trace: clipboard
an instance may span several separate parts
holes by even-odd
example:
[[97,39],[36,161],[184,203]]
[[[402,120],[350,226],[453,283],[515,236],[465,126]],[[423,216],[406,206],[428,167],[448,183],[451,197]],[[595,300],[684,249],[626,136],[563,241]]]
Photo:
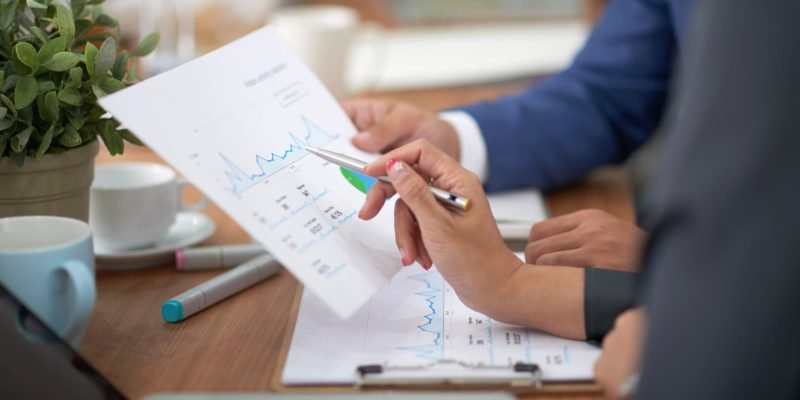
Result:
[[379,365],[367,365],[359,366],[356,370],[356,388],[381,387],[428,387],[435,386],[440,388],[453,387],[473,388],[480,387],[507,387],[514,388],[521,387],[538,388],[542,387],[541,376],[541,370],[537,364],[519,363],[509,367],[471,365],[455,360],[442,360],[437,362],[418,366],[386,367]]
[[[271,389],[278,393],[355,393],[362,391],[379,390],[382,386],[372,385],[367,385],[360,388],[354,385],[321,385],[287,386],[281,380],[291,344],[300,305],[304,289],[302,285],[298,283],[290,309],[290,315],[287,321],[285,336],[280,348],[277,363],[283,367],[277,368],[271,378]],[[561,381],[559,382],[542,382],[541,386],[519,386],[513,387],[506,385],[506,391],[519,395],[521,399],[545,396],[576,395],[602,396],[602,388],[592,382],[582,381]],[[498,388],[494,385],[482,385],[462,386],[436,383],[438,384],[406,386],[396,385],[391,387],[396,390],[410,390],[414,391],[421,390],[477,390]]]

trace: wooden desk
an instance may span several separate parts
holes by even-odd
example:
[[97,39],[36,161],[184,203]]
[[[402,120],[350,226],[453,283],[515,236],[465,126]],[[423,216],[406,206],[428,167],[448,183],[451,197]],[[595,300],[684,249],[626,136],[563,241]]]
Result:
[[[80,352],[127,396],[134,398],[161,391],[269,391],[275,389],[274,377],[283,367],[278,363],[285,350],[286,336],[294,328],[288,324],[293,318],[290,311],[292,301],[299,287],[298,282],[285,270],[276,277],[247,290],[179,324],[168,324],[162,321],[160,311],[163,301],[215,276],[218,272],[180,273],[170,265],[151,269],[128,271],[101,271],[97,273],[98,296],[97,305]],[[591,176],[585,183],[546,195],[552,214],[559,215],[584,208],[598,208],[632,221],[632,209],[624,173],[618,169],[605,169]],[[488,86],[383,94],[389,97],[402,98],[433,109],[443,108],[457,103],[488,98],[519,88],[529,82],[512,82]],[[250,238],[216,206],[212,206],[205,212],[217,223],[217,232],[208,242],[216,244],[243,243]],[[160,161],[149,149],[128,146],[124,156],[112,158],[102,150],[97,163],[135,160]],[[567,398],[597,398],[586,394]]]

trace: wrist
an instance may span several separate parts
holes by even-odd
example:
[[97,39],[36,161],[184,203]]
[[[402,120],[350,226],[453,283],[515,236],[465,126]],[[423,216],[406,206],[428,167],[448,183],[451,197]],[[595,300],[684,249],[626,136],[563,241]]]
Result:
[[490,263],[492,267],[486,269],[486,274],[468,290],[464,293],[463,300],[470,308],[487,315],[493,318],[507,306],[508,296],[511,292],[516,277],[522,269],[524,265],[523,261],[518,258],[510,251],[499,257],[492,257]]

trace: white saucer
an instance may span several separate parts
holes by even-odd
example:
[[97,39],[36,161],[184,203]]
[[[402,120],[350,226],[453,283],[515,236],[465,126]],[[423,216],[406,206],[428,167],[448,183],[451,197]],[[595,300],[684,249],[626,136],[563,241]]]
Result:
[[151,246],[133,250],[114,250],[106,248],[95,241],[94,246],[96,261],[96,270],[120,270],[137,269],[169,264],[174,262],[174,255],[176,250],[199,243],[209,238],[215,231],[216,227],[214,222],[204,214],[197,212],[182,212],[177,214],[176,221],[164,236]]

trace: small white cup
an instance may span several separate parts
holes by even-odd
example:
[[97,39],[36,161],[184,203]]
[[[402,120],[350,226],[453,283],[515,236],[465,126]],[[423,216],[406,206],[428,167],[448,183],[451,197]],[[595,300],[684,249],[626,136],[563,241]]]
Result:
[[97,245],[110,250],[127,250],[145,247],[154,243],[163,237],[176,220],[176,214],[180,211],[200,211],[208,205],[205,197],[196,204],[188,205],[183,203],[181,199],[182,188],[188,183],[182,178],[178,178],[173,170],[161,164],[153,163],[114,163],[96,166],[93,184],[91,188],[90,215],[89,220]]
[[353,9],[345,6],[329,5],[302,5],[282,8],[273,13],[270,19],[271,23],[278,33],[329,89],[336,98],[342,98],[348,94],[345,79],[345,72],[347,56],[359,30],[359,14]]

